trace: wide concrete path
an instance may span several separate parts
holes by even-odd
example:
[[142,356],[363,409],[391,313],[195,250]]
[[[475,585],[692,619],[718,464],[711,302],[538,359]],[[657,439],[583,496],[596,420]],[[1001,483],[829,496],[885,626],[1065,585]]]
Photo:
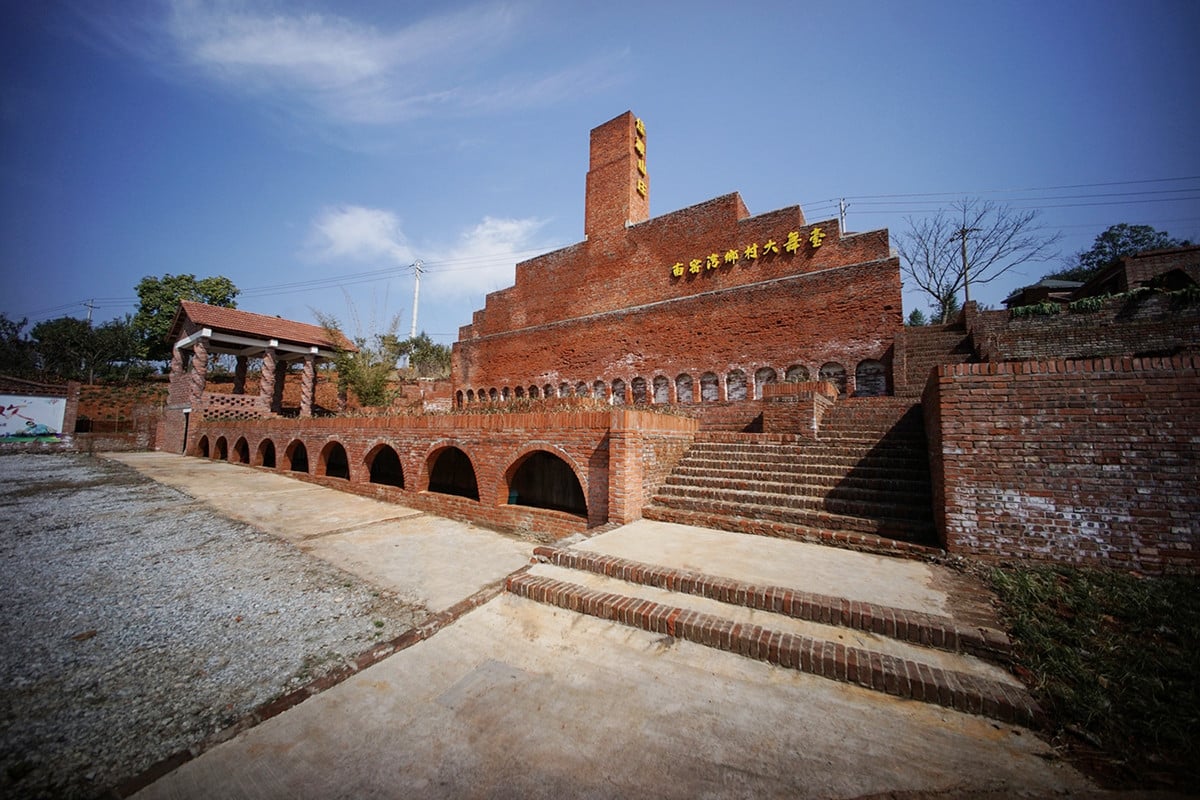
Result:
[[[849,797],[905,791],[967,795],[1090,793],[1092,786],[1028,730],[815,677],[503,594],[440,632],[198,757],[139,793],[143,798],[560,797]],[[280,535],[391,589],[452,604],[528,561],[530,546],[508,537],[243,467],[161,454],[135,454],[118,458],[230,515],[271,529],[248,502],[291,497],[308,505]],[[927,565],[790,543],[653,523],[635,523],[577,545],[641,560],[790,585],[798,572],[846,593],[847,583],[860,586],[861,599],[946,614],[956,602]]]
[[294,542],[300,549],[393,592],[406,601],[424,605],[431,613],[443,610],[528,563],[533,545],[474,526],[430,515],[420,511],[330,489],[277,474],[223,462],[161,453],[112,453],[105,456],[135,468],[152,479],[178,489],[229,517]]

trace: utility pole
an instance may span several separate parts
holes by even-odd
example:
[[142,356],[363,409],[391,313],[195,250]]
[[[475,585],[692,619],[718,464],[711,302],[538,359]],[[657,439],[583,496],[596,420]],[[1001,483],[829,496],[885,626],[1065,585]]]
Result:
[[846,212],[848,205],[843,197],[839,201],[839,227],[842,234],[845,234],[846,224]]
[[83,304],[88,310],[87,322],[90,329],[92,322],[92,314],[94,307],[94,299],[92,299]]
[[967,238],[970,233],[978,232],[982,229],[975,227],[970,228],[963,226],[953,234],[961,239],[961,249],[962,267],[964,286],[964,306],[970,302],[969,291],[968,260],[967,255]]
[[411,266],[414,271],[414,294],[412,318],[412,322],[410,334],[410,339],[415,338],[417,334],[419,293],[420,279],[423,269],[423,262],[418,258]]

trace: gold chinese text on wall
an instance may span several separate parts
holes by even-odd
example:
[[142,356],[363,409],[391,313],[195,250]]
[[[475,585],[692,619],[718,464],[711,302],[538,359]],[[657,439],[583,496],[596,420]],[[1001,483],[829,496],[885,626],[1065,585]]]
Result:
[[761,243],[755,242],[743,246],[726,249],[723,253],[714,252],[699,258],[694,258],[685,263],[681,260],[670,267],[672,278],[681,278],[686,274],[699,274],[706,271],[735,266],[740,263],[748,264],[763,258],[772,258],[780,255],[781,251],[786,256],[794,255],[807,244],[811,250],[821,247],[826,234],[821,227],[817,226],[810,229],[807,236],[802,237],[800,231],[791,231],[784,237],[782,245],[772,237]]
[[636,189],[640,196],[645,198],[648,194],[646,160],[646,132],[644,124],[641,118],[635,118],[634,149],[637,157],[636,164],[638,175]]

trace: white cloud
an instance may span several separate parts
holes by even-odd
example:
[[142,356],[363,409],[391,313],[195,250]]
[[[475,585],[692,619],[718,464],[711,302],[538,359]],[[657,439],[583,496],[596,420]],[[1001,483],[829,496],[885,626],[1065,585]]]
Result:
[[312,222],[306,249],[309,258],[332,264],[353,265],[368,264],[382,269],[390,265],[409,266],[419,258],[423,263],[422,294],[445,299],[474,298],[481,300],[484,294],[511,285],[514,279],[515,264],[553,246],[536,238],[545,222],[535,219],[510,219],[487,217],[462,233],[451,243],[423,243],[419,248],[410,244],[397,215],[389,210],[348,205],[324,209]]
[[462,233],[456,242],[441,255],[435,255],[429,259],[426,284],[432,292],[445,297],[464,297],[477,296],[481,301],[484,294],[512,285],[515,278],[515,263],[532,257],[534,253],[552,249],[551,245],[537,239],[537,234],[546,222],[532,218],[516,219],[485,217],[480,223]]
[[[369,21],[359,6],[328,5],[332,13],[318,13],[270,0],[155,0],[153,7],[166,13],[131,12],[128,7],[80,2],[74,4],[84,40],[97,48],[134,55],[162,75],[184,81],[200,78],[226,92],[252,98],[266,110],[307,128],[316,123],[339,128],[400,124],[436,113],[475,114],[540,106],[600,90],[628,79],[627,53],[594,54],[579,50],[577,61],[523,72],[513,65],[527,63],[526,59],[507,60],[538,31],[527,23],[535,18],[527,0],[490,1],[397,24],[393,15],[407,12],[406,4],[384,4],[389,17],[376,14]],[[323,0],[307,0],[307,7]]]
[[324,209],[313,222],[308,246],[310,254],[320,260],[369,262],[383,260],[402,265],[411,264],[415,259],[400,226],[399,218],[391,211],[355,206],[341,206]]

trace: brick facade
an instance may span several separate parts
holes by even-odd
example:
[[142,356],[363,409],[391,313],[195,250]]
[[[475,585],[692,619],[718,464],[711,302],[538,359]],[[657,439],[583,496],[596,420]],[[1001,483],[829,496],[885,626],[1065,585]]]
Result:
[[[678,402],[677,379],[686,375],[698,388],[703,375],[713,375],[719,392],[711,400],[740,400],[742,391],[753,398],[764,381],[782,380],[789,369],[803,367],[813,378],[827,365],[837,364],[848,377],[846,389],[853,393],[858,365],[870,361],[888,369],[892,339],[902,327],[899,264],[890,254],[887,231],[842,236],[835,219],[809,225],[798,205],[752,217],[736,193],[650,220],[647,199],[638,190],[636,119],[627,113],[593,130],[587,194],[586,241],[517,265],[515,285],[491,294],[455,343],[452,373],[456,389],[467,403],[508,396],[585,393],[623,403]],[[668,397],[636,388],[657,383],[667,387]],[[704,400],[697,390],[690,403]]]
[[[638,519],[650,496],[688,447],[699,425],[693,419],[629,409],[602,411],[320,419],[202,420],[189,433],[187,453],[262,466],[267,449],[274,453],[275,469],[336,488],[506,530],[531,530],[559,538],[612,522],[623,523]],[[565,462],[579,482],[586,500],[586,515],[510,503],[515,470],[531,453],[545,452]],[[453,446],[466,455],[474,473],[479,500],[429,490],[431,473],[441,452]],[[391,448],[399,459],[404,487],[371,482],[371,466],[383,446]],[[339,446],[345,454],[346,477],[331,477],[331,455]],[[293,458],[296,443],[304,444],[306,467],[295,473]]]
[[1092,566],[1121,567],[1153,572],[1200,572],[1200,366],[1200,357],[1160,358],[968,364],[940,368],[922,400],[930,446],[936,521],[944,545],[949,552],[999,558],[1032,558]]

